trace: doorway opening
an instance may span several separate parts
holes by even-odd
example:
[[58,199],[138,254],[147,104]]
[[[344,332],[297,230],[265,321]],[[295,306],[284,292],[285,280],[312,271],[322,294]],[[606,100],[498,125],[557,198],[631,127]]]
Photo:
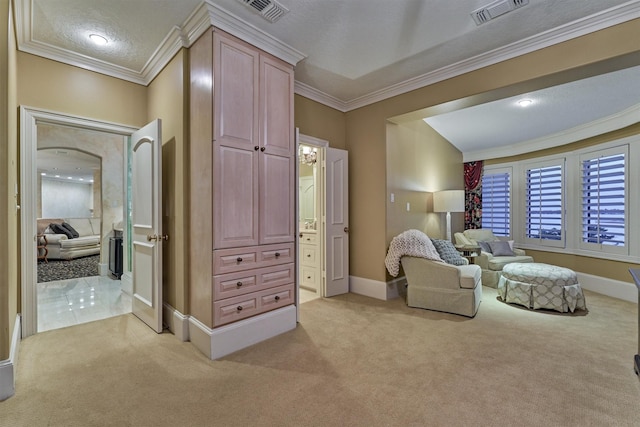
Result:
[[[119,314],[113,302],[100,302],[109,290],[120,298],[123,283],[109,278],[109,240],[126,221],[126,172],[128,140],[134,128],[25,107],[21,107],[20,151],[21,165],[20,186],[21,190],[20,229],[21,252],[22,336],[26,337],[37,332]],[[47,281],[48,292],[38,288],[37,263],[46,263],[56,257],[66,261],[97,255],[97,276]],[[67,174],[43,170],[39,160],[45,160],[52,155],[81,158],[99,163],[96,169],[90,168],[90,175],[79,177],[81,166],[71,166]],[[61,295],[54,312],[48,314],[54,319],[47,325],[39,323],[39,305]],[[70,224],[79,237],[65,236],[66,244],[60,245],[61,236],[55,237],[50,233],[51,223]],[[77,174],[77,183],[93,178],[93,183],[83,188],[81,184],[70,187],[70,183]],[[63,181],[51,182],[41,173],[58,175]],[[119,301],[130,313],[132,304]],[[62,195],[61,191],[74,192],[74,196]],[[79,239],[80,233],[94,237]],[[65,318],[74,322],[65,324]],[[78,291],[69,294],[69,289]]]

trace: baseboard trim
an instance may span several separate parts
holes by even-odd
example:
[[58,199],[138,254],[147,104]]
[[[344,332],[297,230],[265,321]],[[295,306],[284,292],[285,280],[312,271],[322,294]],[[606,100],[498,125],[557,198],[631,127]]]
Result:
[[399,287],[407,283],[404,276],[393,280],[389,282],[385,282],[368,279],[355,276],[350,276],[350,292],[353,293],[366,296],[377,299],[384,300],[388,300],[397,298],[400,296]]
[[290,305],[279,309],[275,310],[247,319],[213,329],[209,328],[193,317],[189,317],[189,334],[192,344],[208,357],[213,360],[220,358],[237,351],[296,328],[296,305]]
[[110,274],[109,269],[109,267],[107,263],[99,263],[98,265],[99,271],[99,275],[102,276],[107,276]]
[[169,304],[163,302],[163,322],[176,337],[178,339],[183,342],[189,341],[189,316],[185,316]]
[[632,283],[625,282],[598,276],[577,272],[576,272],[580,286],[584,289],[615,298],[635,303],[638,303],[638,292],[636,286]]
[[122,291],[130,295],[133,295],[133,281],[132,272],[124,272],[120,278]]
[[0,362],[0,401],[4,401],[15,394],[15,372],[17,364],[17,360],[19,352],[21,323],[21,321],[19,313],[16,317],[12,338],[10,345],[9,358]]

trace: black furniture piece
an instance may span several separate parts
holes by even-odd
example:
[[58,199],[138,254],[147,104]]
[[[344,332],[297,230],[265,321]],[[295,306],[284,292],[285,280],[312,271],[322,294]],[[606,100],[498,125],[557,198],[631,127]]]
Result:
[[119,280],[121,278],[123,271],[123,240],[121,236],[117,235],[109,239],[109,272]]
[[[635,355],[634,360],[634,367],[636,375],[640,376],[640,307],[638,310],[638,354]],[[640,269],[629,269],[630,272],[633,278],[638,289],[639,298],[640,300]]]

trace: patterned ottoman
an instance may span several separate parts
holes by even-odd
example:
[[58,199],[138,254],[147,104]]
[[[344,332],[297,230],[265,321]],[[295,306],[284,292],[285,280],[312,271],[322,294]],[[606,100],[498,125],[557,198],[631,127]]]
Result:
[[574,311],[576,309],[586,309],[585,299],[575,272],[566,268],[540,263],[512,263],[504,266],[501,277],[498,283],[498,293],[501,299],[508,303],[516,303],[534,309],[544,308],[556,310],[560,312]]

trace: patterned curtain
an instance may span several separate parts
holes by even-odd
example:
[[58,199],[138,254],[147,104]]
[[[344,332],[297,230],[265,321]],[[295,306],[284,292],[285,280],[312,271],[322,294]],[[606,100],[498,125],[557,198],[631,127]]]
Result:
[[464,163],[465,198],[465,229],[478,229],[482,227],[482,181],[483,161],[476,161]]

